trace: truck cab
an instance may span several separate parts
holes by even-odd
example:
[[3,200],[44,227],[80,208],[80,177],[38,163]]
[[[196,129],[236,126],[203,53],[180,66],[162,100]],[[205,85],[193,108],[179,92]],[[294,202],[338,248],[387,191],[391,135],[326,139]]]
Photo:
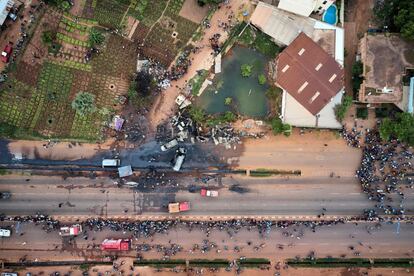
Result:
[[187,211],[191,210],[190,209],[190,203],[188,202],[174,202],[176,203],[171,203],[168,205],[169,213],[177,213]]

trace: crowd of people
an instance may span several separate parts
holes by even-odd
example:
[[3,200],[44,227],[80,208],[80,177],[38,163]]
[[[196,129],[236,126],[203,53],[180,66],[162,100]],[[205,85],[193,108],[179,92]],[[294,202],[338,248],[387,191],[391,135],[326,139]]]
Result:
[[369,200],[378,201],[374,209],[369,210],[365,210],[365,214],[370,220],[382,214],[391,215],[395,215],[402,219],[405,218],[405,213],[404,202],[405,196],[404,192],[405,188],[414,188],[414,179],[408,175],[414,172],[413,162],[414,155],[408,146],[395,139],[388,142],[382,141],[378,130],[371,130],[367,129],[365,133],[365,140],[362,145],[361,140],[364,133],[354,128],[348,132],[344,127],[341,132],[342,137],[347,141],[348,145],[363,149],[363,153],[360,168],[357,170],[356,175],[362,187],[363,192],[367,194]]

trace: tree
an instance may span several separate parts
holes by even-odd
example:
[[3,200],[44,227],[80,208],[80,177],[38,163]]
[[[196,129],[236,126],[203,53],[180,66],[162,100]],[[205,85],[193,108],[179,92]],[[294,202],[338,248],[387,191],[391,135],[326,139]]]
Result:
[[410,40],[414,40],[414,2],[411,0],[384,0],[382,1],[376,1],[376,4],[374,8],[374,13],[378,23],[385,27],[386,25],[388,31],[401,33],[402,37]]
[[409,113],[398,113],[395,119],[384,118],[380,126],[379,131],[381,139],[387,141],[392,138],[396,138],[401,141],[409,144],[410,145],[414,145],[414,116]]
[[151,91],[152,80],[153,80],[150,74],[146,72],[142,71],[138,73],[135,79],[136,85],[136,90],[138,94],[143,96],[145,97],[149,95]]
[[44,31],[42,34],[41,38],[43,43],[47,45],[51,45],[56,38],[56,33],[51,31]]
[[348,96],[345,96],[343,99],[341,104],[336,105],[334,109],[336,117],[338,121],[342,121],[344,119],[346,114],[348,110],[352,104],[352,97]]
[[230,97],[226,97],[224,101],[224,104],[227,105],[231,105],[232,103],[232,98]]
[[91,28],[89,35],[89,41],[91,45],[98,45],[103,43],[105,39],[105,37],[101,31],[100,31],[95,28]]
[[237,116],[232,112],[230,111],[226,111],[228,112],[225,112],[222,118],[223,118],[225,122],[233,122],[237,120]]
[[95,111],[96,109],[94,101],[95,101],[95,97],[93,94],[86,92],[78,92],[76,96],[71,105],[73,109],[75,109],[78,114],[82,116],[84,116]]
[[204,110],[200,108],[193,105],[192,105],[189,112],[191,117],[195,122],[200,123],[204,123],[206,116]]
[[241,73],[243,77],[248,77],[250,76],[252,72],[252,68],[253,66],[248,64],[245,64],[241,65]]

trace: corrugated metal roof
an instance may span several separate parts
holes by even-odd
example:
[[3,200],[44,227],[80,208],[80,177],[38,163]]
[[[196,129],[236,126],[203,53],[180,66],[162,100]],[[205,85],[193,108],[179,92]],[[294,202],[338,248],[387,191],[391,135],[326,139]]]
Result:
[[261,2],[259,2],[250,20],[251,23],[273,38],[278,44],[288,45],[297,37],[300,32],[304,32],[311,36],[314,30],[315,20],[311,18],[305,17],[287,12],[274,6]]
[[[277,68],[276,83],[285,90],[312,114],[315,115],[319,113],[323,107],[327,105],[335,95],[343,89],[343,85],[344,69],[336,62],[334,58],[327,53],[316,43],[303,32],[277,57]],[[283,70],[287,65],[289,66],[287,70]]]
[[0,0],[0,25],[4,25],[3,24],[7,17],[9,13],[11,8],[13,7],[14,3],[14,1],[10,0]]

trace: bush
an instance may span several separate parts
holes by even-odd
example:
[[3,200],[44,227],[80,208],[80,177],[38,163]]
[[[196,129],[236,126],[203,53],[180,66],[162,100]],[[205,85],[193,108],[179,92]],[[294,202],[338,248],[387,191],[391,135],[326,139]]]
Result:
[[47,45],[51,45],[52,43],[56,38],[56,32],[48,31],[44,31],[42,34],[41,38],[43,43]]
[[260,74],[258,77],[258,81],[260,85],[264,85],[266,82],[266,76],[264,74]]
[[94,101],[95,101],[95,97],[93,94],[86,92],[79,92],[76,96],[71,105],[73,109],[77,110],[76,111],[79,115],[84,116],[95,111],[96,109]]
[[241,65],[241,73],[243,77],[250,77],[250,76],[252,73],[252,68],[253,66],[248,64],[245,64]]
[[91,28],[89,35],[89,41],[90,45],[98,45],[103,43],[105,39],[105,37],[102,32],[95,28]]
[[203,109],[200,108],[193,105],[192,105],[189,111],[191,117],[195,122],[200,123],[204,123],[206,118],[206,115]]
[[224,101],[224,104],[227,105],[231,105],[232,103],[232,98],[230,97],[226,97]]
[[356,113],[357,118],[366,119],[368,118],[368,109],[365,107],[361,108],[357,108]]
[[348,110],[352,104],[352,97],[348,96],[345,96],[342,101],[342,103],[335,106],[335,113],[337,120],[341,122],[345,117],[346,114]]
[[287,124],[285,124],[278,118],[276,117],[272,119],[270,123],[272,128],[272,130],[275,135],[283,133],[284,135],[289,136],[290,136],[292,129],[291,125]]

